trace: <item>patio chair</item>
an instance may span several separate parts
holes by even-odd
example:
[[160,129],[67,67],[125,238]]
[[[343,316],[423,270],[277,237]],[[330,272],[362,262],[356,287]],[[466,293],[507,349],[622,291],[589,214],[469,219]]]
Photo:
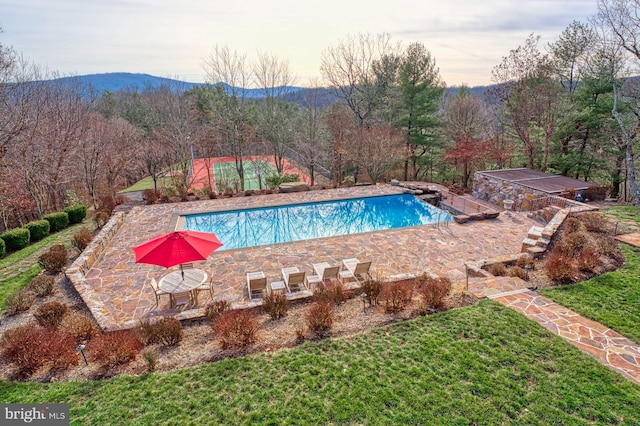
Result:
[[315,290],[319,284],[326,284],[326,282],[336,279],[337,281],[340,268],[339,266],[330,266],[330,264],[326,262],[314,264],[313,263],[314,275],[310,275],[306,277],[306,284],[309,289],[312,284]]
[[152,278],[150,283],[153,290],[155,294],[156,300],[156,306],[158,306],[159,305],[160,297],[164,295],[169,295],[170,297],[170,293],[160,290],[157,282],[155,278]]
[[291,294],[293,288],[296,291],[300,291],[306,288],[305,285],[305,278],[306,274],[303,270],[301,273],[297,267],[291,267],[287,268],[282,268],[281,272],[286,286]]
[[372,261],[362,262],[355,258],[342,260],[343,268],[339,273],[337,278],[343,283],[347,280],[353,279],[361,285],[365,279],[371,279],[371,276],[369,272]]
[[213,286],[214,282],[214,277],[212,276],[209,282],[203,284],[198,287],[197,287],[192,290],[194,303],[197,307],[198,303],[198,297],[200,292],[209,292],[210,297],[213,302],[214,294]]
[[264,297],[267,287],[267,281],[265,275],[261,270],[257,272],[251,272],[246,274],[247,284],[249,299],[252,300],[254,293],[260,293],[261,297]]
[[172,308],[176,308],[177,306],[186,305],[190,305],[192,302],[191,291],[187,291],[185,292],[171,293],[172,304]]

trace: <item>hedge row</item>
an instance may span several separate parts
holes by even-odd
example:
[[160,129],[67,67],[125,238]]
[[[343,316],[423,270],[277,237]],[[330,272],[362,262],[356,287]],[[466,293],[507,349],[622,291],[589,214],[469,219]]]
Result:
[[51,233],[57,232],[65,228],[70,224],[76,224],[81,222],[87,216],[87,208],[83,205],[68,206],[63,212],[52,213],[44,216],[42,220],[33,221],[28,223],[21,228],[15,228],[7,231],[0,235],[0,257],[4,256],[7,251],[15,251],[20,250],[25,247],[31,242],[39,241]]

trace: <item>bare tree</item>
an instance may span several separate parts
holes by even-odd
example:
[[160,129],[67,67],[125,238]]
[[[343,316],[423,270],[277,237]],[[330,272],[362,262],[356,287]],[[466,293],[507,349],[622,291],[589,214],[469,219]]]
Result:
[[401,158],[400,154],[404,139],[402,133],[393,126],[372,126],[370,127],[359,127],[355,138],[360,147],[361,158],[360,163],[371,179],[374,184],[385,180],[385,175],[396,162]]

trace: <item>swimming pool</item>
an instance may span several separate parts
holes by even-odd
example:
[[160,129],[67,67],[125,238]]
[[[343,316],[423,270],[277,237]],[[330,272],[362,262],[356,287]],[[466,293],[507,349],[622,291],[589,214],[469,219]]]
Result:
[[289,205],[188,215],[185,216],[184,229],[204,232],[215,233],[224,246],[218,250],[226,250],[295,241],[352,234],[430,224],[438,222],[448,222],[454,220],[451,215],[409,194],[401,194]]

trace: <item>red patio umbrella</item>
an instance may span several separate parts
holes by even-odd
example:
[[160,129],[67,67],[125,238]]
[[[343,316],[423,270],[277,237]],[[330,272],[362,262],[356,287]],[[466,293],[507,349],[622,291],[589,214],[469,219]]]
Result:
[[144,263],[162,266],[167,268],[173,266],[185,263],[204,260],[214,251],[223,245],[214,234],[192,231],[176,231],[169,233],[157,236],[146,242],[133,248],[136,258],[136,263]]

